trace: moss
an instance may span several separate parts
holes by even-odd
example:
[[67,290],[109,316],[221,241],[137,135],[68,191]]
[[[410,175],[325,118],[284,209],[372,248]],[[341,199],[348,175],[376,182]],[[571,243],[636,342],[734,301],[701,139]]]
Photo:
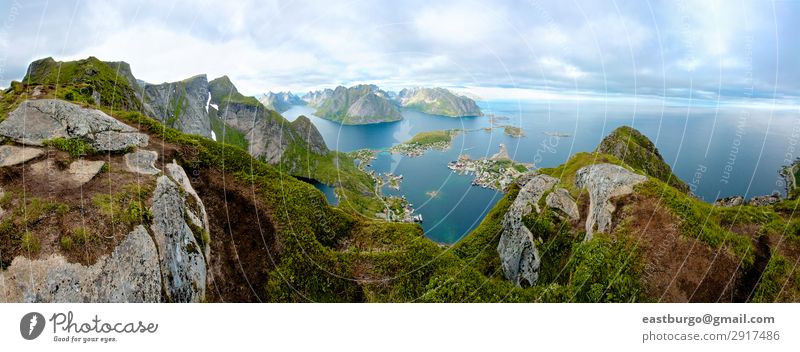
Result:
[[110,194],[96,194],[92,199],[93,204],[98,208],[99,213],[112,223],[118,223],[126,225],[130,228],[138,224],[149,223],[152,221],[152,215],[146,203],[152,192],[152,185],[144,184],[129,184],[122,187],[122,191]]

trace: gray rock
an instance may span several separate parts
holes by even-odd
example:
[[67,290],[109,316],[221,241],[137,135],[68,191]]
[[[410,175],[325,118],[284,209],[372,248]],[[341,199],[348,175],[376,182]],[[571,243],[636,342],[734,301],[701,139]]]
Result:
[[772,205],[780,201],[780,194],[776,192],[776,193],[769,195],[757,196],[752,198],[748,203],[749,205],[754,206],[767,206]]
[[533,285],[538,279],[538,272],[541,261],[539,253],[535,245],[533,235],[522,222],[522,218],[531,213],[533,206],[538,210],[538,202],[544,193],[553,187],[558,183],[558,179],[545,175],[540,174],[532,177],[520,190],[514,201],[510,206],[501,223],[502,227],[502,234],[497,249],[501,260],[501,264],[505,277],[519,286],[526,285]]
[[[182,167],[173,159],[173,162],[166,165],[167,175],[184,190],[187,197],[191,197],[191,201],[185,201],[187,214],[191,222],[196,226],[207,232],[210,231],[208,216],[202,200],[192,186],[189,178]],[[204,255],[207,264],[208,263],[210,254],[210,248],[208,244],[205,244]]]
[[132,172],[149,175],[154,175],[158,174],[162,171],[154,166],[156,161],[157,161],[158,155],[156,151],[142,150],[137,150],[135,151],[124,155],[124,159],[127,167]]
[[448,116],[452,117],[475,116],[482,116],[483,113],[473,99],[455,94],[446,89],[438,88],[418,88],[404,89],[400,91],[396,98],[401,106],[419,110],[429,114]]
[[97,175],[105,164],[105,161],[91,161],[80,159],[82,160],[77,160],[71,163],[67,171],[70,175],[71,180],[80,185],[85,184]]
[[551,208],[558,209],[568,216],[572,220],[576,220],[580,218],[579,210],[577,205],[565,188],[557,188],[546,197],[546,205]]
[[63,188],[76,188],[81,186],[90,181],[94,176],[98,174],[105,162],[101,161],[78,160],[71,163],[68,169],[62,171],[51,158],[30,164],[30,174],[35,177],[46,178],[52,187]]
[[721,198],[716,200],[714,203],[715,206],[722,207],[728,207],[739,206],[744,204],[744,198],[741,196],[736,195],[738,196],[733,196]]
[[154,193],[151,211],[153,216],[151,228],[158,249],[163,283],[167,299],[172,302],[200,302],[205,298],[206,282],[206,265],[201,248],[198,244],[191,229],[185,220],[186,216],[186,207],[178,186],[166,176],[160,176],[157,180],[157,185]]
[[10,138],[18,143],[41,146],[44,141],[60,137],[65,138],[81,138],[87,140],[97,151],[118,151],[134,146],[146,146],[148,142],[148,136],[129,126],[122,123],[99,110],[84,108],[78,105],[64,101],[53,99],[43,99],[41,100],[29,100],[22,102],[18,108],[11,112],[8,116],[0,125],[0,135]]
[[43,154],[43,150],[39,148],[22,146],[2,145],[0,148],[0,167],[11,166],[21,164],[38,157]]
[[63,256],[53,255],[45,259],[29,259],[21,256],[16,258],[5,272],[0,272],[0,296],[2,302],[159,302],[161,298],[161,276],[159,270],[157,250],[153,241],[144,227],[139,225],[114,249],[111,255],[102,257],[94,264],[90,266],[67,262]]
[[590,202],[585,226],[586,234],[584,241],[591,240],[594,231],[605,232],[611,224],[612,215],[616,207],[608,201],[612,198],[633,193],[633,185],[647,181],[646,177],[632,172],[618,165],[606,164],[596,164],[581,168],[576,172],[575,181],[577,187],[587,189],[590,197]]
[[[201,74],[179,82],[165,83],[156,85],[148,84],[144,87],[144,91],[147,103],[154,113],[153,117],[164,123],[185,133],[199,135],[209,138],[211,137],[211,128],[209,114],[207,109],[210,97],[209,85],[206,74]],[[173,116],[177,112],[179,116]]]

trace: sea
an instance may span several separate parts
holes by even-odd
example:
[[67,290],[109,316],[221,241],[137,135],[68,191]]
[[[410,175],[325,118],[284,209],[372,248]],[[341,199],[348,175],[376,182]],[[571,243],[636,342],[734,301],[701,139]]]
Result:
[[[346,126],[314,116],[314,109],[307,106],[294,106],[282,115],[291,121],[302,115],[309,117],[321,133],[329,148],[345,152],[366,148],[383,150],[408,140],[418,132],[458,128],[475,131],[463,133],[454,139],[451,148],[445,151],[430,151],[419,157],[409,157],[382,152],[370,165],[378,173],[390,172],[403,175],[400,191],[385,187],[384,194],[405,196],[423,218],[421,225],[427,237],[439,243],[450,244],[457,242],[475,228],[503,195],[502,192],[471,185],[472,176],[455,174],[446,165],[464,153],[473,158],[489,157],[497,152],[500,144],[504,144],[515,161],[534,164],[533,168],[554,167],[566,162],[576,152],[591,152],[609,132],[622,125],[632,126],[651,139],[675,174],[688,184],[696,196],[706,202],[733,195],[748,197],[777,193],[785,194],[784,182],[779,173],[780,168],[800,156],[800,109],[790,108],[661,100],[650,104],[628,101],[582,100],[545,101],[492,100],[478,103],[486,116],[455,118],[427,114],[411,110],[403,110],[403,121],[370,125]],[[497,124],[506,124],[522,128],[526,135],[520,138],[508,137],[500,127],[485,132],[484,127],[492,127],[492,116]],[[347,208],[346,200],[339,204],[330,185],[315,183],[316,187],[325,193],[330,203]]]

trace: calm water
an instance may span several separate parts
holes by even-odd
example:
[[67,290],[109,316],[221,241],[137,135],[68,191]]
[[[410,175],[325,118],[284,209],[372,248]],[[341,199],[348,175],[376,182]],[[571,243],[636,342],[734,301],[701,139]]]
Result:
[[[522,127],[528,136],[521,138],[505,136],[502,129],[466,133],[456,138],[451,149],[443,152],[430,151],[421,157],[411,158],[381,153],[372,165],[377,172],[392,172],[405,175],[400,191],[384,190],[388,194],[401,194],[406,196],[424,218],[422,225],[428,237],[438,242],[453,243],[471,231],[502,196],[499,192],[470,186],[471,177],[452,174],[446,165],[464,152],[474,158],[489,156],[497,152],[499,143],[504,143],[515,160],[530,163],[536,162],[536,167],[551,167],[564,163],[573,153],[593,150],[606,134],[620,125],[631,125],[652,139],[664,158],[673,167],[675,174],[691,185],[696,195],[706,201],[737,194],[747,197],[783,191],[783,184],[777,172],[780,166],[800,155],[800,150],[793,149],[800,134],[800,115],[798,111],[704,107],[696,104],[692,107],[661,105],[651,107],[631,104],[599,102],[579,103],[572,101],[556,104],[510,101],[491,101],[478,103],[485,112],[510,118],[499,123]],[[454,128],[474,129],[491,126],[488,117],[452,118],[429,115],[413,111],[403,111],[404,121],[364,126],[344,126],[313,116],[313,109],[303,106],[296,106],[283,114],[290,121],[302,114],[308,116],[318,128],[331,149],[350,151],[363,148],[382,149],[407,140],[418,132]],[[563,138],[548,137],[545,132],[567,133],[571,137]],[[431,199],[425,192],[439,191],[438,197]],[[325,188],[326,196],[332,190]]]

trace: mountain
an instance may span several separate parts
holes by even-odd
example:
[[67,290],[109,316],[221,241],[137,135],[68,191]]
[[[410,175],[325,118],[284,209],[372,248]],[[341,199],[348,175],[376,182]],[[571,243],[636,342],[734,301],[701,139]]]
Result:
[[[800,200],[795,195],[774,204],[714,207],[652,175],[653,159],[641,168],[613,155],[598,152],[574,154],[564,165],[530,172],[514,181],[476,229],[456,244],[446,248],[426,239],[419,224],[383,222],[369,217],[368,195],[375,191],[368,175],[358,172],[347,155],[323,150],[306,118],[288,124],[251,97],[242,96],[226,76],[209,82],[213,104],[219,104],[219,120],[243,124],[247,115],[259,125],[293,135],[279,162],[269,163],[241,148],[165,126],[134,101],[108,103],[135,91],[123,76],[110,76],[116,86],[92,79],[116,70],[99,60],[90,64],[93,70],[72,70],[70,80],[13,82],[0,99],[0,238],[0,299],[4,302],[585,302],[800,302],[800,273],[793,269],[800,256],[800,222],[794,212]],[[321,191],[294,176],[322,178],[336,186],[341,205],[330,207]],[[644,135],[636,144],[647,146]]]
[[374,85],[362,85],[347,88],[340,86],[333,90],[319,91],[315,93],[310,93],[305,96],[306,101],[313,107],[317,109],[314,115],[348,125],[368,124],[397,121],[401,120],[402,116],[398,107],[388,98],[388,94]]
[[307,103],[299,97],[295,95],[290,92],[281,92],[277,93],[269,92],[263,95],[259,100],[264,106],[268,108],[276,111],[282,113],[286,111],[294,105],[304,105]]
[[638,131],[628,126],[623,126],[612,131],[609,135],[605,137],[595,150],[596,153],[613,155],[633,167],[640,170],[645,174],[659,179],[684,192],[689,192],[689,186],[672,173],[670,166],[666,163],[653,143],[646,137]]
[[152,84],[144,84],[145,105],[152,111],[152,116],[169,127],[176,128],[186,133],[199,135],[211,138],[211,126],[208,113],[210,94],[208,80],[204,73],[179,82],[165,83],[156,85]]
[[396,98],[402,107],[418,110],[429,114],[453,117],[476,116],[484,115],[473,99],[463,96],[457,95],[444,88],[413,88],[411,89],[402,89]]

